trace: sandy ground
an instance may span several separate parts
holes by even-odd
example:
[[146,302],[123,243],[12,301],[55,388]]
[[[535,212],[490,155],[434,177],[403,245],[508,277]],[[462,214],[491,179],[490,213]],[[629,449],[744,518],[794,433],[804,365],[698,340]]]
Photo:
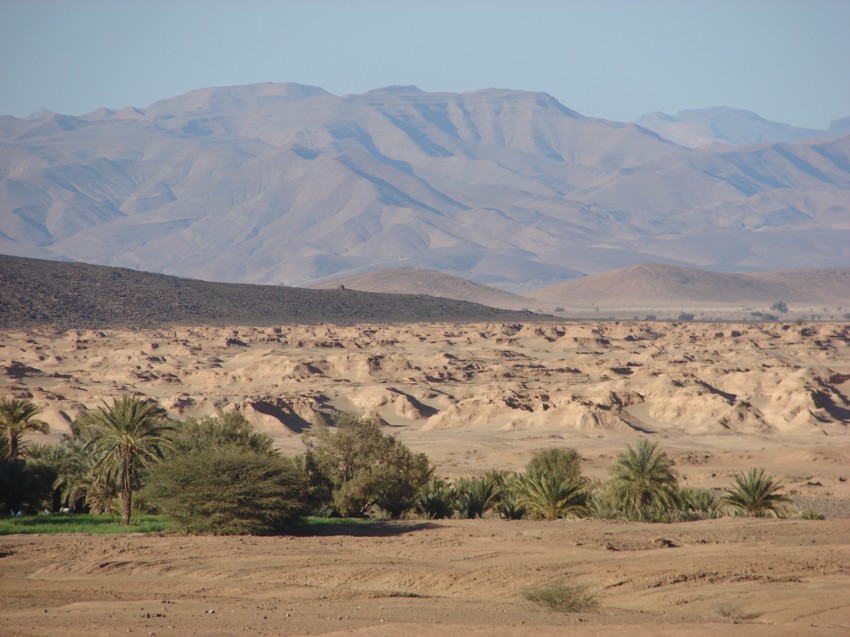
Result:
[[[372,532],[345,529],[315,537],[244,538],[131,536],[20,536],[0,538],[0,619],[3,635],[268,635],[496,635],[846,635],[850,629],[850,526],[846,521],[720,520],[668,525],[630,524],[581,520],[553,522],[482,520],[392,522]],[[566,615],[543,609],[522,597],[522,590],[561,578],[586,585],[601,603],[597,611]]]
[[[613,458],[642,435],[657,441],[673,457],[683,484],[721,489],[737,471],[761,465],[781,480],[797,506],[825,513],[825,521],[725,519],[674,525],[647,525],[592,521],[508,522],[497,520],[388,523],[376,532],[346,529],[317,537],[225,538],[53,536],[0,538],[0,635],[145,635],[328,634],[555,635],[668,635],[839,635],[850,633],[850,326],[841,323],[767,324],[610,322],[512,325],[283,326],[279,328],[180,327],[146,331],[7,331],[0,334],[0,393],[32,398],[43,406],[54,433],[32,441],[57,441],[77,412],[127,390],[157,399],[176,416],[201,416],[219,408],[240,410],[286,454],[303,452],[302,434],[316,414],[344,410],[377,413],[411,449],[427,452],[442,476],[480,473],[492,468],[520,470],[535,451],[553,446],[577,448],[589,477],[603,479]],[[600,599],[599,611],[575,615],[551,613],[523,599],[521,590],[558,578],[585,583]]]

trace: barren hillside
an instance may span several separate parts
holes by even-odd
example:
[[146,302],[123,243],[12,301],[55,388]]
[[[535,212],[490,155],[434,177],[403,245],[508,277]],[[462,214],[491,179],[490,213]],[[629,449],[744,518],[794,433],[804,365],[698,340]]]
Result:
[[606,272],[531,291],[525,294],[530,298],[570,309],[591,307],[631,309],[680,308],[724,308],[747,306],[764,309],[779,301],[800,307],[829,306],[839,313],[839,308],[850,308],[850,268],[794,270],[754,273],[722,273],[651,263]]
[[420,294],[473,302],[493,307],[517,310],[531,307],[534,301],[528,298],[476,283],[463,278],[418,268],[392,268],[350,276],[337,278],[312,286],[317,289],[333,289],[341,286],[350,289],[372,292],[403,294]]
[[278,325],[289,323],[316,323],[326,321],[342,324],[365,321],[392,322],[467,320],[520,320],[529,318],[530,312],[511,312],[477,304],[424,295],[377,294],[348,290],[314,290],[276,286],[216,283],[81,263],[65,263],[0,255],[0,328],[46,325],[63,328],[123,327],[147,327],[176,324],[214,325],[233,324]]

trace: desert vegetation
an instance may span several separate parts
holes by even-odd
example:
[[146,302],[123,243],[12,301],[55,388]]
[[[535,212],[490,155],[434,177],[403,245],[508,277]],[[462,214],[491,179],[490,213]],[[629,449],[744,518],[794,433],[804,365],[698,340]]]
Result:
[[[306,515],[348,518],[493,518],[553,520],[576,517],[652,522],[685,521],[730,516],[819,518],[811,512],[796,512],[779,481],[759,467],[735,475],[723,493],[681,486],[672,458],[656,443],[642,436],[610,463],[608,480],[591,480],[582,474],[581,454],[570,448],[548,448],[535,453],[521,472],[492,470],[482,475],[438,476],[425,453],[415,453],[387,431],[378,417],[344,414],[332,421],[318,421],[305,436],[305,453],[286,458],[274,449],[272,437],[255,431],[241,413],[232,411],[180,422],[170,421],[159,404],[134,395],[124,395],[82,414],[58,446],[10,445],[7,439],[21,430],[7,425],[0,437],[5,455],[0,466],[0,506],[6,514],[65,512],[95,514],[119,512],[124,526],[144,515],[159,514],[169,521],[172,530],[185,533],[266,535],[287,532]],[[32,423],[39,407],[5,400],[4,411],[39,432],[41,426]]]

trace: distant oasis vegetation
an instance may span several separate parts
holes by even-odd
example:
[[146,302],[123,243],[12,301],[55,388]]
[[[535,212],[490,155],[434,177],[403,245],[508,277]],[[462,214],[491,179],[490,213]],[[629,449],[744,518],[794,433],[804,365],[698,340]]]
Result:
[[426,454],[414,453],[386,431],[377,417],[342,414],[330,421],[318,420],[304,436],[305,453],[285,458],[274,449],[272,437],[255,431],[239,411],[220,412],[203,418],[173,421],[158,403],[126,393],[79,415],[71,431],[56,447],[23,442],[24,434],[47,431],[47,425],[38,419],[40,408],[29,399],[0,398],[0,514],[22,516],[84,513],[118,515],[124,527],[154,513],[166,517],[173,531],[194,534],[274,534],[291,532],[305,516],[372,519],[501,517],[506,520],[581,517],[657,522],[688,521],[731,515],[818,518],[816,513],[796,509],[778,481],[757,467],[735,475],[725,490],[690,489],[680,484],[673,462],[658,444],[642,437],[628,447],[610,464],[608,480],[594,482],[583,475],[579,451],[569,448],[551,448],[535,453],[521,473],[493,470],[478,476],[439,477]]

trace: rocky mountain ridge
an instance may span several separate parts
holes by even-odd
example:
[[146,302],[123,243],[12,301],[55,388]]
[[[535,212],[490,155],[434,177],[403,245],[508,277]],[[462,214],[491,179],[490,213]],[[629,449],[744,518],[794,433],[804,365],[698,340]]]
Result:
[[846,266],[850,259],[850,137],[738,146],[688,148],[642,126],[581,116],[547,94],[494,89],[465,93],[426,93],[414,87],[389,87],[357,95],[335,96],[320,88],[293,84],[261,84],[194,91],[141,109],[100,110],[80,118],[54,114],[30,120],[0,117],[0,252],[12,255],[91,262],[216,281],[302,285],[399,261],[517,292],[637,263],[654,262],[729,271]]

